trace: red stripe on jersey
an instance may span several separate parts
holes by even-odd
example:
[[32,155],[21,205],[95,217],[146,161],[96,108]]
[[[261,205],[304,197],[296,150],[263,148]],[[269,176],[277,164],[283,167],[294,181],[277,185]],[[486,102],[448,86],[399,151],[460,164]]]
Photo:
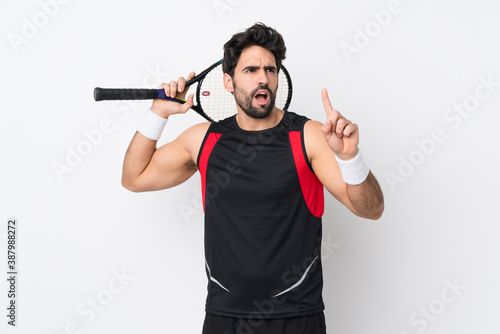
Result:
[[290,131],[289,136],[293,155],[303,195],[307,205],[312,215],[316,217],[321,217],[324,212],[324,197],[323,186],[317,177],[309,167],[306,161],[302,147],[301,132],[299,131]]
[[199,161],[199,169],[201,177],[202,195],[203,207],[204,212],[205,210],[205,197],[206,179],[206,175],[208,160],[213,148],[221,136],[223,134],[217,133],[210,133],[207,137],[205,142],[203,146]]

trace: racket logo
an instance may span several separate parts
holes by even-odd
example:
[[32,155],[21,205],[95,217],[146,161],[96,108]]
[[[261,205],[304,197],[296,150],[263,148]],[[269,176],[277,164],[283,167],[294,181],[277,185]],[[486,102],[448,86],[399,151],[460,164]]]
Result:
[[[191,107],[208,121],[212,122],[221,120],[236,114],[237,110],[234,97],[224,89],[223,80],[222,61],[220,60],[203,71],[195,77],[187,81],[185,85],[187,87],[195,83],[199,83],[196,89],[196,100],[197,104]],[[164,89],[124,89],[102,88],[96,87],[94,90],[94,98],[96,101],[111,100],[139,100],[164,99],[180,103],[184,103],[187,101],[177,98],[166,97]],[[287,70],[282,66],[279,72],[279,85],[275,102],[276,106],[281,109],[287,110],[291,100],[292,94],[292,83]]]

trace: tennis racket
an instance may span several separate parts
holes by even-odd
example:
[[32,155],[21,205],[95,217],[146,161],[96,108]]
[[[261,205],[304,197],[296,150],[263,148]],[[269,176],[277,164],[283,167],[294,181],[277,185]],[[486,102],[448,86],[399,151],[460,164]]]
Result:
[[[237,113],[236,103],[232,94],[225,90],[223,82],[222,59],[209,67],[193,78],[186,82],[186,87],[198,82],[194,99],[195,103],[191,108],[210,122],[221,120]],[[164,99],[174,101],[180,103],[186,103],[184,99],[166,97],[164,89],[125,89],[103,88],[96,87],[94,90],[94,97],[95,101],[111,100],[135,100]],[[277,107],[283,110],[287,110],[290,104],[292,96],[292,83],[288,71],[282,66],[279,72],[278,87],[275,103]]]

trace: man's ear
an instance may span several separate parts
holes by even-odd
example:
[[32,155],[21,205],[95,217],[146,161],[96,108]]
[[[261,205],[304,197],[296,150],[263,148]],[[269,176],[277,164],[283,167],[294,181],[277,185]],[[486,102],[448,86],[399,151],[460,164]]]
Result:
[[224,86],[227,91],[231,93],[233,93],[234,89],[233,84],[233,80],[229,74],[225,73],[224,72],[223,78]]

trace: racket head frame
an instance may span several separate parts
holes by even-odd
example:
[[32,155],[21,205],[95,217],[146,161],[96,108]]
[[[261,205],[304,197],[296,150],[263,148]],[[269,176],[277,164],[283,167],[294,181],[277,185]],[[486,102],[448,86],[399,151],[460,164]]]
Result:
[[[186,83],[186,86],[190,85],[196,82],[198,82],[196,89],[195,100],[196,98],[196,105],[193,105],[192,109],[199,113],[203,117],[211,122],[215,122],[203,109],[203,104],[201,100],[202,92],[203,82],[208,73],[214,69],[218,66],[222,66],[222,59],[212,65],[197,76],[193,78]],[[287,85],[287,98],[282,108],[285,112],[290,105],[293,91],[292,81],[289,73],[287,69],[281,64],[280,70],[283,74],[283,76],[286,81]],[[280,78],[280,74],[278,71],[278,78]],[[281,80],[278,82],[281,83]]]
[[[181,103],[185,103],[186,101],[177,97],[166,97],[164,89],[109,89],[96,87],[94,90],[94,100],[98,101],[107,100],[117,100],[152,99],[159,98]],[[212,122],[216,121],[203,109],[203,103],[201,99],[203,82],[209,73],[217,67],[222,65],[222,60],[219,60],[211,65],[200,73],[186,82],[185,87],[188,87],[198,82],[195,95],[196,105],[191,106],[191,108],[208,121]],[[287,83],[286,101],[281,108],[286,111],[290,104],[293,90],[292,87],[292,82],[289,73],[286,68],[282,65],[280,69],[283,73],[283,77],[280,77],[280,72],[278,72],[279,82],[280,83],[277,94],[283,94],[279,91],[283,88],[283,83],[281,79],[284,77]],[[227,113],[222,117],[220,119],[234,115],[234,110],[230,113]],[[222,82],[223,78],[216,78]],[[114,96],[108,94],[113,92]],[[220,68],[218,71],[223,72]],[[280,104],[281,106],[282,101],[281,99]]]

